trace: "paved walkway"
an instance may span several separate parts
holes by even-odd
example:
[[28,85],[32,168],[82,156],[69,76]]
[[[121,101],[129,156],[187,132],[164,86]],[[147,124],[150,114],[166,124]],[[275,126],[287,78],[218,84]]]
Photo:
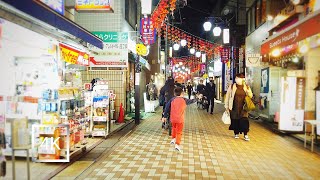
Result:
[[79,176],[78,179],[178,179],[320,179],[320,156],[303,148],[303,143],[287,136],[283,137],[268,130],[256,122],[251,122],[251,126],[249,134],[250,142],[245,142],[242,135],[240,139],[234,139],[232,131],[228,131],[228,125],[224,125],[220,119],[221,119],[223,109],[221,105],[217,105],[216,111],[215,115],[210,115],[192,105],[188,109],[186,116],[186,122],[183,134],[182,143],[183,154],[177,153],[169,143],[171,139],[161,128],[160,123],[160,112],[150,118],[143,121],[111,154],[107,154],[102,157]]

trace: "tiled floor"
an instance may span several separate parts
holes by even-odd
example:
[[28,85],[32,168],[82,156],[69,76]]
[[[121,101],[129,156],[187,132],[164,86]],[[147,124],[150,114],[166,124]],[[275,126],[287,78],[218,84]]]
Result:
[[255,122],[251,122],[249,135],[251,140],[248,142],[244,141],[242,135],[240,139],[234,139],[232,132],[228,130],[228,125],[224,125],[221,120],[222,112],[222,106],[217,104],[215,115],[210,115],[192,105],[188,109],[186,115],[186,122],[183,134],[182,142],[183,154],[177,153],[169,143],[171,138],[161,129],[160,116],[160,112],[150,118],[143,121],[122,143],[114,152],[101,158],[82,174],[78,179],[191,179],[320,179],[320,156],[303,148],[303,143],[295,140],[289,137],[282,137],[266,129]]

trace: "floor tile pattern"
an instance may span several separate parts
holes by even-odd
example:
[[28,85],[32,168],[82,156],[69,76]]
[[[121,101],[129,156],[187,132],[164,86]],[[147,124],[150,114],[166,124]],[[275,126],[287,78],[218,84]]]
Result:
[[114,152],[109,155],[102,158],[91,166],[79,179],[93,180],[108,179],[320,179],[320,156],[303,148],[303,142],[292,142],[292,138],[285,136],[281,136],[272,132],[255,122],[250,122],[249,142],[243,140],[243,135],[238,139],[233,139],[233,133],[228,130],[228,125],[223,124],[221,120],[223,109],[222,105],[216,105],[215,111],[214,115],[210,115],[203,110],[199,110],[195,105],[190,105],[186,113],[186,117],[182,140],[182,147],[183,153],[180,154],[174,150],[173,146],[169,144],[171,139],[166,132],[161,129],[160,114],[159,112],[150,118],[143,121],[123,142]]

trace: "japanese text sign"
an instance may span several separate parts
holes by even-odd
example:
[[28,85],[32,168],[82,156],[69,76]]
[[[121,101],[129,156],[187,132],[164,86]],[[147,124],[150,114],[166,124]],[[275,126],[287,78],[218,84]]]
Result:
[[230,49],[228,48],[222,48],[220,51],[221,58],[221,62],[226,63],[229,61],[230,55]]
[[142,18],[140,24],[140,33],[142,37],[142,42],[145,44],[153,44],[155,42],[156,38],[156,28],[155,30],[153,22],[150,18],[146,17],[147,18]]
[[110,32],[94,31],[96,32],[91,32],[98,37],[104,41],[102,42],[113,43],[128,43],[128,33],[126,32]]
[[81,11],[81,10],[90,11],[98,11],[96,10],[104,11],[102,10],[108,11],[112,10],[111,4],[111,0],[76,0],[76,7],[75,5],[76,10]]
[[87,66],[89,65],[89,55],[86,53],[72,48],[63,44],[58,45],[60,46],[61,59],[66,62],[71,64],[75,64]]
[[104,50],[98,53],[100,54],[91,58],[90,59],[90,66],[101,67],[127,67],[128,65],[128,44],[126,43],[106,43],[104,46]]

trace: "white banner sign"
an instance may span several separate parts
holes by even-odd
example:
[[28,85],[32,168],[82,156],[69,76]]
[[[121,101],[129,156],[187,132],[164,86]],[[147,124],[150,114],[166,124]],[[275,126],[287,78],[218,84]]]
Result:
[[297,78],[295,77],[285,77],[287,78],[282,77],[281,80],[281,88],[280,109],[280,115],[279,126],[279,130],[290,131],[303,131],[304,114],[304,110],[302,109],[297,109],[297,97],[297,92],[299,92],[299,86],[297,86]]
[[104,45],[104,49],[100,52],[99,51],[99,55],[95,55],[95,56],[90,58],[90,66],[97,67],[128,67],[128,44],[126,43],[107,43]]
[[247,53],[246,56],[246,67],[255,67],[260,66],[261,56],[262,55],[258,54]]

